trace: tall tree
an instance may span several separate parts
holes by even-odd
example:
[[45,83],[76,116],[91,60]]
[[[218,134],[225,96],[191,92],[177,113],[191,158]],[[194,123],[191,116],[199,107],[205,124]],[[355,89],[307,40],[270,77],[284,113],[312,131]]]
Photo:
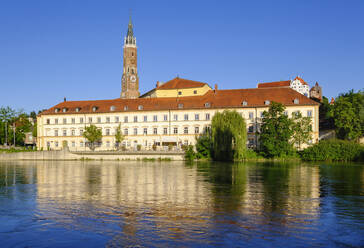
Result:
[[336,99],[333,107],[331,111],[335,124],[336,134],[338,138],[342,139],[353,140],[357,140],[364,135],[364,92],[360,91],[356,93],[352,90],[347,93],[342,94]]
[[285,107],[280,103],[275,102],[271,102],[270,106],[268,111],[264,111],[263,118],[260,130],[259,139],[260,145],[260,149],[264,156],[269,157],[280,157],[288,155],[293,152],[293,148],[290,142],[291,137],[293,133],[292,126],[292,120],[288,118],[288,116],[284,114]]
[[292,137],[293,144],[299,149],[301,149],[301,145],[305,143],[309,143],[309,142],[312,138],[312,129],[311,118],[309,117],[303,117],[301,112],[299,112],[301,111],[295,112],[292,119],[293,123],[292,124],[292,128],[293,132]]
[[244,154],[246,150],[246,140],[247,136],[246,125],[244,120],[240,114],[235,111],[226,110],[222,112],[217,112],[212,119],[212,133],[213,159],[223,161],[239,160],[244,158]]
[[121,124],[119,124],[118,128],[116,130],[115,135],[116,147],[119,149],[121,143],[124,139],[124,135],[122,133],[121,128]]
[[90,148],[93,152],[95,149],[96,143],[101,141],[102,137],[102,132],[100,128],[98,128],[94,125],[91,125],[86,127],[84,132],[83,133],[83,137],[87,139],[89,141],[90,145]]

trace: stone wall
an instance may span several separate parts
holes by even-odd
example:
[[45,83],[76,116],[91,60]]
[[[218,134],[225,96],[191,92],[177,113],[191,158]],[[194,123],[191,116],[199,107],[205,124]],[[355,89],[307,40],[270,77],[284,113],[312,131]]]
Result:
[[156,152],[152,151],[148,152],[69,152],[67,149],[59,151],[45,151],[27,152],[5,153],[0,153],[0,160],[83,160],[81,159],[89,160],[87,159],[96,160],[135,160],[152,159],[159,160],[157,159],[165,160],[184,160],[184,152],[172,152],[168,151],[164,152]]

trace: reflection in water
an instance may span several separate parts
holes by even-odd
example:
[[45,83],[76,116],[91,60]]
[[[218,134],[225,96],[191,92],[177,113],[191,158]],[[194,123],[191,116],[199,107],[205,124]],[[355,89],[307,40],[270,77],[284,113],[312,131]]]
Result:
[[[14,246],[20,238],[29,246],[49,246],[49,242],[53,242],[57,245],[90,242],[95,246],[119,246],[132,245],[165,247],[178,245],[191,246],[234,246],[238,245],[263,246],[271,245],[282,246],[314,246],[348,244],[355,246],[363,243],[363,169],[359,166],[346,167],[318,166],[283,164],[249,164],[199,163],[195,165],[187,165],[181,162],[159,163],[127,162],[70,162],[24,162],[0,163],[0,210],[2,223],[7,223],[16,216],[24,227],[24,231],[19,231],[19,224],[14,224],[14,229],[0,225],[0,240],[7,237],[8,246]],[[343,238],[340,234],[340,225],[349,229],[356,238]],[[28,230],[32,230],[32,239],[26,240]]]

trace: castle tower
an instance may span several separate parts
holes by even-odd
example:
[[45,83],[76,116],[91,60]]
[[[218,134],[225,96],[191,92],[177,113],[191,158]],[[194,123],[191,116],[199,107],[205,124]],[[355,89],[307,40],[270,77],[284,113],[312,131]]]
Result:
[[121,81],[122,86],[120,98],[137,98],[140,96],[139,87],[139,80],[137,68],[137,52],[136,39],[133,34],[133,27],[131,17],[130,17],[127,34],[124,39],[123,54],[123,66],[122,83]]

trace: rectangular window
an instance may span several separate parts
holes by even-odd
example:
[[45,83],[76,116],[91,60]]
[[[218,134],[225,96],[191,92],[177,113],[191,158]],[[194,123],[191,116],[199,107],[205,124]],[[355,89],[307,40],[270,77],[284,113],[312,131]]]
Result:
[[128,116],[125,116],[124,119],[124,123],[128,123]]
[[54,136],[58,136],[58,130],[54,130]]
[[101,123],[101,117],[98,117],[97,120],[98,123]]
[[67,136],[67,131],[65,130],[63,130],[63,136]]
[[176,127],[174,127],[174,131],[173,129],[174,134],[178,134],[178,128]]
[[84,142],[82,141],[80,141],[80,147],[83,147],[84,146]]
[[195,127],[195,134],[198,134],[199,132],[199,127]]
[[195,114],[195,120],[199,120],[199,114]]
[[287,116],[288,116],[288,111],[284,111],[284,115]]
[[63,118],[63,124],[66,124],[67,123],[67,119],[65,118]]
[[110,135],[110,129],[106,129],[106,135]]
[[168,129],[167,128],[163,128],[163,134],[167,134],[168,133]]
[[137,128],[134,128],[134,135],[137,135],[138,131],[137,133]]
[[106,141],[106,146],[109,147],[110,147],[110,141]]
[[83,118],[81,116],[80,121],[80,123],[83,123]]
[[263,118],[264,116],[264,112],[262,110],[260,113],[260,118]]
[[46,122],[46,124],[50,124],[50,119],[47,119]]
[[80,132],[80,136],[84,135],[83,134],[83,129],[79,129],[81,130],[78,132]]
[[58,124],[58,119],[56,117],[55,122],[55,124]]
[[144,128],[143,130],[143,134],[146,135],[147,135],[147,128]]
[[71,121],[72,124],[75,124],[75,118],[72,118]]
[[147,116],[144,116],[143,118],[144,122],[147,122]]
[[75,136],[75,130],[73,130],[75,129],[71,130],[71,136]]
[[118,123],[119,123],[119,117],[117,115],[115,118],[115,122]]
[[184,127],[184,134],[188,134],[188,127]]
[[110,117],[106,117],[106,123],[110,123]]
[[307,110],[307,117],[312,117],[312,110]]
[[55,145],[55,147],[58,147],[58,142],[56,140]]
[[157,122],[157,118],[158,120],[157,115],[154,115],[153,117],[153,121],[156,122]]
[[92,117],[89,117],[88,121],[90,122],[88,123],[92,123]]
[[124,130],[124,135],[128,135],[128,129],[126,127]]
[[210,114],[208,113],[207,112],[205,118],[206,116],[206,120],[210,120]]
[[251,133],[254,131],[254,126],[252,125],[251,124],[248,128],[248,132]]
[[177,121],[178,119],[178,115],[176,113],[174,116],[174,121]]
[[184,120],[187,121],[188,119],[188,114],[185,114],[184,116]]
[[72,141],[72,147],[75,147],[75,141]]
[[153,128],[153,134],[157,134],[157,128]]
[[249,112],[249,119],[252,120],[253,120],[254,116],[254,113],[253,112]]
[[168,120],[168,116],[166,115],[164,115],[164,121],[167,121]]
[[138,122],[138,117],[136,116],[134,116],[134,122]]

